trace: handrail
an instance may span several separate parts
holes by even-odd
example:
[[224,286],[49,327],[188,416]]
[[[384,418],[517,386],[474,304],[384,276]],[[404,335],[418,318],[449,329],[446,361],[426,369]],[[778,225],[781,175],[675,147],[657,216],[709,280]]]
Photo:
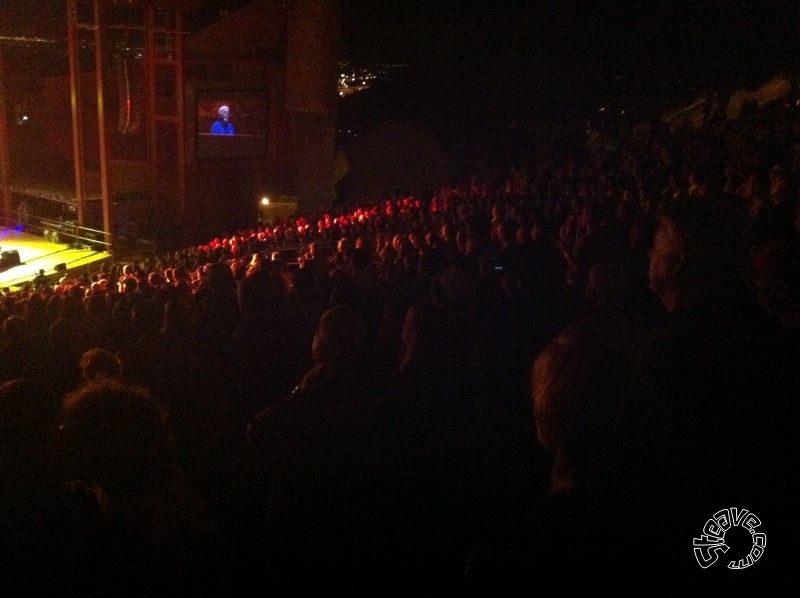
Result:
[[112,243],[105,241],[107,233],[101,230],[82,226],[72,221],[63,221],[42,217],[30,220],[25,226],[26,229],[47,239],[55,242],[71,244],[86,244],[104,251],[110,250]]

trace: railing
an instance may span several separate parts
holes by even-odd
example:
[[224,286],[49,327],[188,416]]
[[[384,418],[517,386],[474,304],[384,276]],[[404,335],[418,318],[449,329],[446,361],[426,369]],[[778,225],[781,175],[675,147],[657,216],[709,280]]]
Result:
[[38,218],[38,224],[30,223],[26,226],[26,230],[35,234],[39,234],[45,239],[53,242],[67,244],[75,246],[85,246],[100,251],[110,251],[112,244],[105,239],[109,236],[105,231],[82,226],[73,221],[58,221],[45,218]]
[[26,214],[22,219],[17,211],[2,210],[2,220],[8,227],[40,236],[48,241],[76,246],[85,246],[100,251],[107,251],[111,250],[111,243],[106,239],[110,236],[105,231],[78,225],[76,221],[66,220],[57,220],[45,217]]

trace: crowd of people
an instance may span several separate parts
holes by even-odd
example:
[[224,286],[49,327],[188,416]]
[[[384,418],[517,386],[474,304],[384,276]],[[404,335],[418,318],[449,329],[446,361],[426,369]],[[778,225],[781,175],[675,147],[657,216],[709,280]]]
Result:
[[[374,581],[416,587],[429,580],[451,588],[495,588],[562,578],[563,567],[597,574],[671,573],[676,580],[707,573],[700,560],[730,574],[727,563],[739,560],[766,575],[784,575],[793,540],[792,481],[797,461],[800,314],[800,117],[790,104],[776,103],[742,115],[672,132],[654,124],[632,128],[610,148],[595,131],[592,145],[555,144],[525,165],[435,190],[258,226],[174,253],[127,263],[113,263],[56,281],[41,280],[3,297],[0,306],[0,550],[1,584],[26,593],[45,587],[86,595],[229,591],[244,588]],[[751,537],[728,532],[725,551],[694,546],[714,513],[733,506],[757,515],[770,542],[754,561]],[[302,246],[296,260],[286,263],[278,247]]]

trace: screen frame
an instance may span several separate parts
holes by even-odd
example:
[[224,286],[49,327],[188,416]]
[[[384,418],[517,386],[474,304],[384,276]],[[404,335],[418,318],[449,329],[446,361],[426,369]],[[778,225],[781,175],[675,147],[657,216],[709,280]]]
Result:
[[[193,139],[195,147],[194,155],[197,161],[264,159],[268,157],[271,95],[269,88],[215,88],[213,89],[200,89],[195,92]],[[216,108],[209,111],[206,107],[209,103],[215,106],[226,105],[231,106],[231,116],[236,128],[235,135],[212,135],[209,131]],[[263,114],[263,118],[249,122],[243,132],[236,119]]]

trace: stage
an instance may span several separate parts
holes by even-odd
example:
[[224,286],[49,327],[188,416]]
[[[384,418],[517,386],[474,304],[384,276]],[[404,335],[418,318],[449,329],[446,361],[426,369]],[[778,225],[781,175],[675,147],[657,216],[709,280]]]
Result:
[[[0,272],[0,289],[7,288],[18,290],[27,282],[31,281],[42,269],[51,281],[55,282],[66,272],[70,272],[95,263],[99,267],[99,263],[111,258],[111,254],[104,251],[98,251],[84,246],[80,247],[48,241],[39,236],[12,228],[0,228],[0,251],[6,257],[18,252],[20,265],[4,265]],[[64,268],[58,273],[55,267],[63,264]]]

